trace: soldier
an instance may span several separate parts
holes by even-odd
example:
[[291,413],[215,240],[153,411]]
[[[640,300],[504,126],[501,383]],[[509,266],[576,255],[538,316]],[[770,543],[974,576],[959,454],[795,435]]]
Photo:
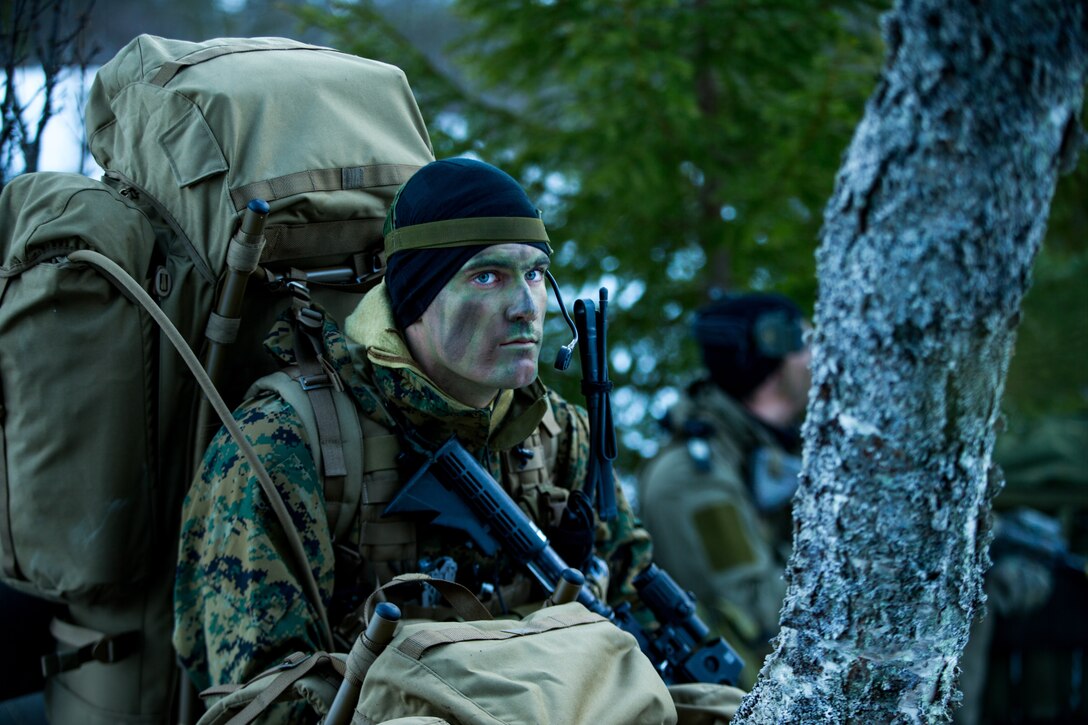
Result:
[[998,438],[993,455],[1006,483],[994,500],[994,538],[989,551],[993,563],[985,578],[986,603],[972,627],[970,638],[960,660],[962,705],[954,714],[955,725],[1024,722],[1088,722],[1088,682],[1083,675],[1083,664],[1088,646],[1088,570],[1085,565],[1088,544],[1088,415],[1083,414],[1053,414],[1017,420]]
[[[395,450],[410,451],[401,431],[410,430],[437,448],[454,433],[551,538],[564,539],[559,522],[585,479],[589,444],[586,413],[545,388],[536,375],[547,297],[545,282],[551,249],[539,213],[513,178],[491,165],[467,159],[447,159],[423,166],[399,191],[386,220],[387,269],[384,282],[370,291],[340,329],[325,321],[327,358],[358,407],[364,431],[364,494],[345,537],[333,541],[320,478],[299,416],[282,398],[271,394],[247,400],[234,415],[262,458],[295,523],[333,623],[357,623],[352,613],[374,588],[399,573],[421,571],[464,584],[495,612],[509,612],[544,596],[509,559],[482,556],[461,533],[380,515],[391,495],[414,471],[400,465]],[[317,613],[294,574],[280,528],[233,440],[222,431],[211,444],[184,505],[175,594],[175,644],[182,664],[198,687],[243,682],[293,652],[321,650]],[[590,516],[582,532],[568,537],[568,551],[583,541],[581,557],[594,553],[610,565],[609,575],[590,582],[601,598],[614,601],[632,594],[631,578],[651,560],[650,541],[617,487],[619,518],[603,524]],[[446,618],[449,613],[428,591],[406,605],[410,617]],[[269,349],[291,361],[285,325],[269,335]]]
[[804,321],[795,303],[778,294],[745,294],[726,297],[697,310],[693,334],[700,345],[707,375],[693,383],[664,419],[672,439],[642,471],[639,484],[640,512],[654,540],[656,558],[682,586],[693,591],[710,624],[739,649],[746,663],[741,686],[751,687],[776,630],[785,587],[782,576],[790,541],[790,505],[800,470],[799,422],[808,400],[810,354],[803,338]]

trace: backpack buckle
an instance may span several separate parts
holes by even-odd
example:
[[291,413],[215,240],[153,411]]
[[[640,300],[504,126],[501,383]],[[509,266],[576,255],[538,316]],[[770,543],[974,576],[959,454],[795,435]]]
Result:
[[298,382],[304,391],[308,391],[316,389],[332,387],[332,383],[326,373],[320,373],[320,374],[308,376],[299,376]]
[[165,267],[159,266],[156,270],[154,277],[153,289],[157,297],[162,298],[166,297],[170,292],[172,287],[171,278],[169,273]]
[[91,661],[95,661],[105,664],[115,663],[135,652],[139,644],[140,632],[132,631],[120,634],[105,636],[75,650],[63,650],[41,657],[42,675],[47,678],[57,674],[77,668]]

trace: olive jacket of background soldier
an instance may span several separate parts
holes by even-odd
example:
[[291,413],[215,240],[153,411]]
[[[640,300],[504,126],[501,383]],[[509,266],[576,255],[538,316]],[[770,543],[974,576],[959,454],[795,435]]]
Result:
[[[539,380],[524,389],[502,391],[490,409],[472,409],[446,396],[420,371],[395,327],[384,282],[366,295],[341,332],[326,322],[326,353],[357,404],[364,429],[364,489],[346,538],[333,541],[322,486],[302,423],[292,408],[278,396],[257,397],[244,403],[234,415],[257,448],[298,529],[335,629],[377,585],[402,572],[423,571],[467,585],[473,592],[496,590],[489,605],[496,610],[510,609],[531,599],[529,582],[511,559],[483,557],[471,548],[465,535],[445,528],[380,518],[384,507],[414,470],[401,470],[390,446],[390,417],[438,446],[454,433],[546,532],[561,511],[570,491],[581,487],[587,467],[589,441],[586,413],[545,389]],[[321,649],[317,616],[293,574],[284,536],[235,444],[222,430],[209,448],[184,505],[175,594],[175,644],[181,662],[197,686],[243,682],[295,651],[313,652]],[[631,580],[651,559],[650,541],[617,487],[619,518],[596,527],[596,552],[611,568],[608,596],[614,601],[634,594]],[[271,332],[266,345],[289,361],[283,342],[290,339],[286,325]],[[410,617],[444,618],[438,601],[422,601]]]
[[[692,591],[707,622],[739,650],[746,663],[740,686],[750,688],[769,648],[768,641],[776,634],[785,587],[782,575],[789,548],[789,506],[800,463],[795,451],[787,451],[769,429],[754,419],[738,402],[710,381],[695,383],[668,412],[667,423],[674,437],[643,470],[639,482],[639,508],[642,520],[654,539],[655,560],[683,587]],[[762,514],[752,489],[757,466],[764,479],[763,493],[770,487],[776,513]]]

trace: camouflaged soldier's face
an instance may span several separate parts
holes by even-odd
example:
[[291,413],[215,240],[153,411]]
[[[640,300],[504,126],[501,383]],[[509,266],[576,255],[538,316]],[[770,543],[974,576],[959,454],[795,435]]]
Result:
[[441,388],[455,399],[472,407],[485,407],[500,389],[516,389],[530,384],[536,377],[547,299],[545,278],[549,258],[543,251],[524,244],[509,243],[490,246],[469,259],[440,292],[418,321],[408,326],[405,333],[412,354],[424,372]]

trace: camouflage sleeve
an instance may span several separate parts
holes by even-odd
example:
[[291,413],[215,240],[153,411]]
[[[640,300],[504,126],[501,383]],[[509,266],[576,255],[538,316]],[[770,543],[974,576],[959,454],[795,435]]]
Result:
[[[231,437],[222,429],[209,447],[183,506],[174,598],[175,615],[174,644],[182,664],[200,689],[216,684],[242,683],[294,651],[312,652],[320,648],[318,617],[296,576],[285,535],[248,463]],[[282,497],[298,532],[326,603],[330,600],[333,581],[333,557],[321,484],[300,420],[291,408],[274,395],[248,402],[234,414],[245,434],[254,445]]]
[[[621,487],[618,478],[614,476],[618,514],[616,519],[608,522],[598,521],[596,535],[596,554],[608,563],[610,572],[607,598],[612,603],[633,599],[636,595],[633,578],[652,561],[653,555],[650,537],[636,516]],[[590,449],[588,416],[583,408],[567,402],[553,392],[551,402],[560,431],[558,483],[566,488],[573,490],[582,489],[587,475]]]

